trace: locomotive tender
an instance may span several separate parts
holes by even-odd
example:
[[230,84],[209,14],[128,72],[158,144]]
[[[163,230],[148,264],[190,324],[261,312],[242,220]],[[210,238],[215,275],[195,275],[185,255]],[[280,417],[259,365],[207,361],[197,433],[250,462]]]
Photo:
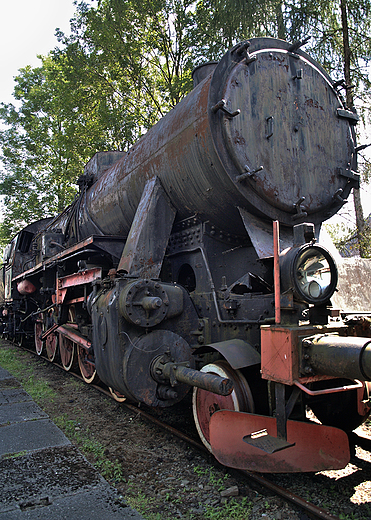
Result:
[[[238,44],[219,61],[194,70],[195,89],[126,152],[100,152],[90,160],[78,182],[81,189],[73,204],[58,216],[28,225],[7,246],[2,271],[4,294],[2,305],[3,335],[20,343],[32,336],[38,355],[45,349],[51,362],[59,356],[66,371],[78,366],[87,384],[99,378],[118,401],[126,399],[155,407],[168,407],[182,400],[193,386],[193,415],[201,439],[218,460],[228,466],[264,472],[316,471],[344,467],[350,459],[347,433],[362,423],[370,414],[371,346],[368,337],[357,337],[331,302],[339,280],[333,256],[317,242],[321,223],[341,209],[353,187],[359,186],[355,132],[356,114],[345,106],[336,84],[314,60],[301,50],[301,45],[268,38],[259,38]],[[319,421],[308,419],[309,408]]]

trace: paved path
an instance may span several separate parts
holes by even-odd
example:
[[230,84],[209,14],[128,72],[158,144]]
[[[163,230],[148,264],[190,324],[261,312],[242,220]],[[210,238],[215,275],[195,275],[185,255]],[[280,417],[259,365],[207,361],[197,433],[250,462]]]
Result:
[[20,520],[24,519],[41,520],[144,520],[141,515],[128,507],[121,497],[70,442],[63,433],[48,417],[22,388],[18,381],[0,366],[0,520]]

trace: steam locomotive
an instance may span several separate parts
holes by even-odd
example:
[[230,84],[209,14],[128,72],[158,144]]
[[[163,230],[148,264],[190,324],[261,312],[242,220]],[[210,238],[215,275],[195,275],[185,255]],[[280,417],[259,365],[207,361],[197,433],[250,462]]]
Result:
[[99,152],[87,164],[78,182],[80,190],[73,204],[55,218],[44,219],[26,226],[6,248],[1,278],[3,283],[2,322],[3,335],[21,344],[32,336],[38,355],[45,351],[51,362],[58,357],[67,371],[78,367],[87,384],[99,378],[118,401],[127,400],[155,407],[169,407],[185,398],[191,387],[194,420],[202,441],[221,463],[233,467],[266,472],[299,472],[342,468],[350,461],[348,432],[359,426],[370,414],[371,346],[367,334],[355,336],[356,315],[363,316],[371,309],[354,309],[341,290],[335,293],[352,269],[343,270],[340,278],[333,254],[319,242],[321,224],[340,209],[359,180],[355,129],[358,116],[346,107],[340,93],[341,83],[334,83],[321,66],[301,49],[302,45],[264,37],[240,43],[226,53],[219,63],[209,63],[194,70],[195,89],[126,152]]

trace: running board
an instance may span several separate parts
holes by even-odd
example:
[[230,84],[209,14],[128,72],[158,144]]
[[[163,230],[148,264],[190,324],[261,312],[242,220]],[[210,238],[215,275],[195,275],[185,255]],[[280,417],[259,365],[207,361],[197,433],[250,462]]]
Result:
[[246,442],[248,436],[254,436],[259,431],[266,430],[269,436],[277,439],[276,419],[272,417],[225,410],[221,410],[212,414],[210,422],[210,442],[213,454],[220,463],[229,467],[251,471],[275,473],[304,472],[315,472],[332,469],[342,469],[347,465],[350,459],[349,443],[347,434],[340,429],[310,422],[287,421],[287,442],[293,445],[287,449],[277,450],[269,454],[263,452],[261,448]]

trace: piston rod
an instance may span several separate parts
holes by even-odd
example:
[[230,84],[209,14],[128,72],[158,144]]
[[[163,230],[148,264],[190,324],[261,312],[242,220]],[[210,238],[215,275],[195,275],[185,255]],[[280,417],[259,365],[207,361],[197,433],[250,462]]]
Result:
[[164,358],[160,357],[154,363],[152,369],[152,374],[155,380],[161,383],[169,382],[173,387],[180,383],[184,383],[219,395],[226,396],[232,392],[233,388],[233,383],[230,379],[211,374],[207,374],[197,370],[184,366],[189,363],[184,363],[164,362]]

